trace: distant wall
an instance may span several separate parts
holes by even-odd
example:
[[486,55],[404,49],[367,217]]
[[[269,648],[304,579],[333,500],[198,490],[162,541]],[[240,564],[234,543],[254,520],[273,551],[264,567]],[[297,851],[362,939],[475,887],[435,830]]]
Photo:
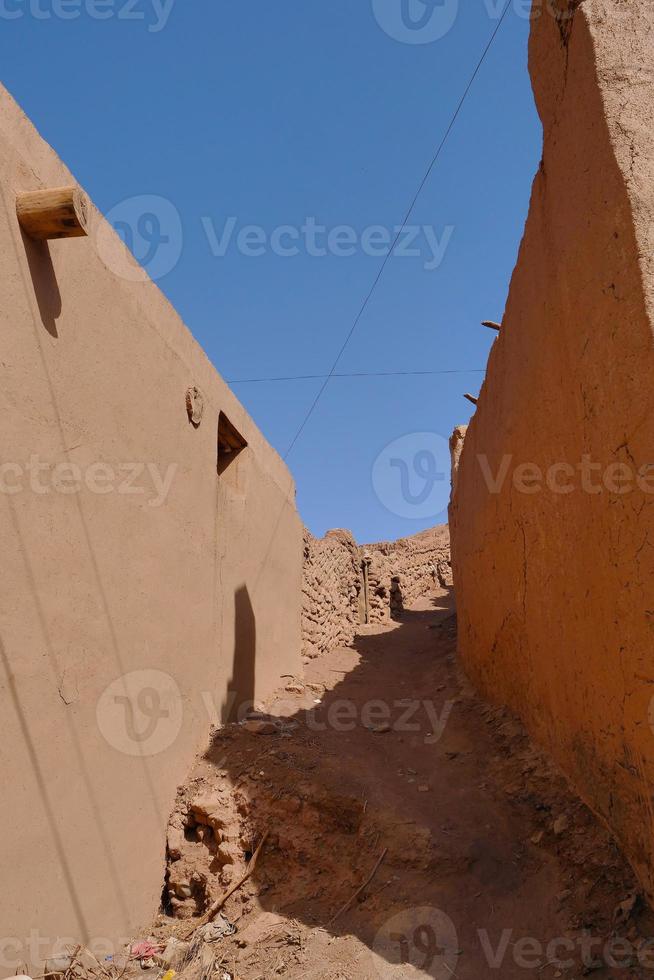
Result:
[[358,548],[350,532],[343,530],[332,530],[319,540],[305,530],[304,551],[302,621],[303,652],[309,657],[351,642],[361,621],[360,598],[362,581],[361,576],[361,563]]
[[362,556],[369,559],[370,605],[369,623],[382,622],[400,615],[421,597],[430,594],[436,586],[452,585],[449,544],[449,532],[447,526],[439,526],[416,535],[393,542],[385,542],[361,547]]
[[[30,956],[29,930],[51,939],[129,936],[148,921],[158,904],[163,883],[165,834],[176,791],[213,723],[223,720],[242,702],[263,697],[278,685],[281,674],[299,672],[302,533],[291,476],[158,289],[140,273],[128,278],[114,270],[134,267],[117,237],[94,211],[89,238],[38,244],[22,236],[14,213],[17,192],[74,183],[74,179],[5,92],[0,90],[1,385],[2,466],[0,470],[0,702],[2,721],[0,763],[6,800],[0,816],[0,919],[3,937],[16,937],[16,944],[0,948],[7,974]],[[222,411],[249,444],[221,476],[217,472],[217,426]],[[195,385],[203,392],[204,415],[197,429],[188,418],[185,393]]]
[[451,584],[448,529],[444,525],[392,543],[386,542],[358,547],[349,530],[331,530],[324,538],[318,539],[305,531],[302,625],[304,655],[311,657],[351,642],[359,628],[366,623],[382,623],[396,616],[422,596],[430,593],[436,584]]
[[528,220],[499,335],[492,349],[479,403],[466,433],[450,515],[461,655],[469,675],[490,699],[510,705],[557,761],[586,802],[604,819],[635,868],[650,900],[654,900],[654,487],[654,78],[654,6],[650,0],[560,0],[533,21],[530,48],[531,75],[544,131],[543,158],[534,183]]

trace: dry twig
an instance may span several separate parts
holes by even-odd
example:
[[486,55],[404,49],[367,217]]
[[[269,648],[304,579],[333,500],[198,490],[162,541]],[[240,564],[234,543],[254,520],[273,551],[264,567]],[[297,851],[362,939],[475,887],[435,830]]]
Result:
[[388,848],[385,848],[376,863],[371,873],[366,880],[357,890],[347,903],[332,917],[328,924],[330,926],[343,914],[347,911],[358,897],[367,887],[371,882],[388,852]]
[[189,940],[197,930],[207,923],[212,921],[229,898],[247,881],[254,871],[260,854],[269,835],[270,831],[266,830],[248,865],[243,875],[217,900],[194,926],[190,932],[182,937],[185,940]]

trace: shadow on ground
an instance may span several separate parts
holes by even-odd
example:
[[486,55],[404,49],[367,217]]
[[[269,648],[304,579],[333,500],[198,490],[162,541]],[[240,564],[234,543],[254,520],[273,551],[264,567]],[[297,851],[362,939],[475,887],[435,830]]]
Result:
[[[605,831],[568,791],[562,777],[534,750],[516,720],[478,700],[457,667],[453,595],[444,591],[425,600],[387,627],[364,627],[351,648],[341,648],[310,662],[304,684],[291,677],[286,690],[250,723],[219,730],[177,802],[180,814],[197,798],[213,798],[227,815],[218,835],[207,832],[201,816],[186,833],[200,877],[210,865],[220,875],[219,835],[242,850],[233,867],[223,865],[234,882],[264,832],[270,834],[251,878],[228,902],[224,912],[240,926],[233,948],[236,975],[246,980],[283,973],[288,977],[456,977],[467,980],[496,976],[508,980],[570,964],[560,975],[578,976],[585,964],[576,938],[585,931],[605,942],[615,925],[614,909],[635,887],[633,877]],[[603,955],[594,976],[641,976],[606,964]],[[209,875],[207,901],[224,891],[226,883]],[[276,940],[257,934],[256,922],[268,923]],[[202,911],[180,900],[177,915]]]

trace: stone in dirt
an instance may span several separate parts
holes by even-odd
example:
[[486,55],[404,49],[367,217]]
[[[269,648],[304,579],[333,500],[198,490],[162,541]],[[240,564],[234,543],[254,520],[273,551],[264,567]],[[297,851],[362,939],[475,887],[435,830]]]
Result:
[[260,942],[266,938],[272,933],[282,930],[288,926],[288,920],[283,916],[270,912],[266,912],[261,915],[239,935],[238,943],[243,946],[254,945]]
[[555,821],[553,825],[553,830],[556,836],[560,836],[568,830],[569,824],[569,818],[565,815],[560,815]]
[[280,726],[274,722],[257,719],[249,719],[242,724],[246,731],[256,735],[270,735],[278,733],[280,730]]

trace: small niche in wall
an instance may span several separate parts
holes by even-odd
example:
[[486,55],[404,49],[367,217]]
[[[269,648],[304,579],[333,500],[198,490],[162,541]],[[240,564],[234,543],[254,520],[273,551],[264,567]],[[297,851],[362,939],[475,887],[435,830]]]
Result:
[[217,446],[217,472],[221,476],[247,446],[247,442],[229,420],[222,410],[219,415]]

